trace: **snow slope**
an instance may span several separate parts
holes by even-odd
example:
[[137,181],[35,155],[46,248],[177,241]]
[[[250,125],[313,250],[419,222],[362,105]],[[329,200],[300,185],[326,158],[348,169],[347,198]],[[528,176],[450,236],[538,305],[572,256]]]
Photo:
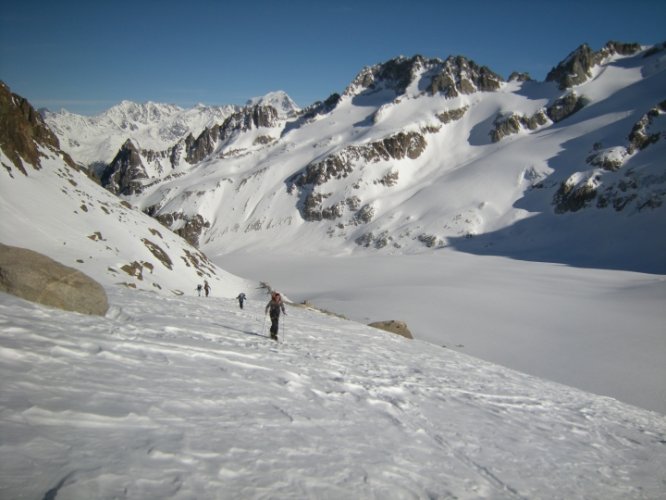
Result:
[[[231,296],[239,286],[245,286],[247,281],[220,269],[198,250],[148,216],[137,210],[102,188],[85,175],[67,165],[58,153],[42,149],[44,155],[39,170],[27,165],[26,176],[14,168],[2,168],[0,172],[0,240],[3,244],[27,248],[42,253],[63,264],[79,269],[104,285],[118,285],[170,294],[190,293],[206,279],[218,295]],[[0,150],[0,164],[8,167],[13,163]]]
[[5,498],[133,499],[252,498],[447,498],[654,499],[663,497],[666,462],[666,420],[664,416],[519,373],[419,341],[412,341],[310,310],[288,306],[279,345],[262,336],[263,300],[257,296],[242,312],[234,301],[219,298],[171,297],[114,287],[109,289],[112,309],[105,319],[47,309],[0,293],[0,374],[4,384],[0,400],[0,497]]
[[666,414],[666,335],[665,330],[666,276],[623,271],[576,268],[554,264],[513,260],[501,257],[469,255],[446,248],[431,253],[407,256],[389,255],[361,255],[338,257],[255,251],[230,254],[213,260],[236,274],[270,283],[274,287],[287,291],[294,302],[305,301],[363,323],[393,319],[405,321],[414,337],[523,372]]
[[[293,119],[282,118],[270,127],[257,127],[213,144],[212,153],[196,165],[182,164],[175,169],[156,167],[156,153],[142,152],[136,182],[144,186],[125,197],[131,203],[158,216],[178,216],[178,222],[201,217],[207,224],[199,239],[201,249],[213,255],[257,247],[277,249],[295,247],[333,254],[372,250],[398,255],[424,252],[449,245],[467,252],[500,255],[581,266],[664,273],[666,246],[666,176],[661,159],[666,152],[666,51],[643,48],[630,55],[608,55],[590,70],[590,77],[572,88],[561,89],[556,82],[500,81],[492,91],[474,87],[470,79],[471,63],[463,58],[438,59],[400,58],[363,70],[341,96],[333,97]],[[441,73],[455,70],[459,90],[431,91]],[[562,110],[568,101],[576,103],[566,114]]]

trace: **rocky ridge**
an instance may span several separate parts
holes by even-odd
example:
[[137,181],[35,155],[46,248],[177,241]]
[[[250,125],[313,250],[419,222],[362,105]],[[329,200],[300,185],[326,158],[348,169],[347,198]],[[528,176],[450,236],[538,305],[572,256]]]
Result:
[[[514,171],[515,180],[500,188],[513,193],[516,208],[522,196],[547,200],[537,211],[561,214],[589,209],[624,211],[633,206],[642,211],[659,208],[663,196],[661,175],[638,164],[641,158],[651,158],[662,142],[662,104],[655,85],[663,70],[663,45],[645,49],[639,45],[610,42],[596,53],[584,44],[551,71],[546,82],[536,82],[524,73],[513,73],[507,82],[489,69],[459,55],[447,58],[401,57],[363,69],[343,91],[288,117],[270,106],[253,105],[226,118],[224,122],[207,127],[198,135],[189,134],[166,150],[149,150],[129,142],[110,166],[105,184],[195,244],[206,245],[235,234],[264,232],[278,227],[307,225],[319,228],[330,238],[341,238],[371,248],[438,247],[448,245],[454,238],[472,238],[485,232],[503,210],[487,200],[496,197],[490,188],[464,186],[478,198],[466,205],[455,192],[448,192],[448,171],[467,165],[482,165],[496,181],[498,171]],[[626,104],[606,92],[610,76],[620,72],[636,88],[644,85],[658,98],[646,108],[642,98],[638,109],[613,109]],[[574,150],[542,158],[523,159],[526,165],[510,164],[525,155],[517,143],[532,146],[579,129]],[[413,210],[422,211],[415,201],[411,209],[397,205],[412,198],[421,192],[431,199],[433,213],[439,210],[439,198],[447,211],[437,222],[422,222]],[[610,135],[588,128],[588,119],[606,120],[611,110],[622,114],[625,141],[619,140],[616,126],[608,128]],[[207,184],[198,189],[195,171],[201,167],[206,170]],[[431,180],[448,196],[434,194],[434,188],[416,185]],[[584,155],[578,151],[584,141],[590,142]],[[490,153],[499,155],[496,166],[491,159]],[[226,215],[222,224],[215,208]],[[454,200],[462,205],[451,209]]]
[[444,60],[417,55],[410,58],[400,57],[388,61],[384,63],[365,68],[358,74],[347,88],[343,95],[348,97],[365,93],[372,93],[385,89],[393,90],[396,95],[406,94],[407,88],[416,83],[419,91],[431,94],[441,93],[447,97],[452,98],[457,97],[462,94],[471,94],[477,92],[491,92],[499,89],[503,79],[487,67],[478,65],[474,62],[462,56],[451,56]]
[[100,165],[106,167],[129,137],[141,149],[161,151],[170,147],[190,134],[199,135],[203,129],[224,121],[227,117],[241,109],[237,106],[205,106],[201,104],[187,110],[175,105],[149,102],[141,104],[129,101],[124,101],[98,115],[89,117],[74,114],[66,111],[52,112],[48,110],[40,110],[44,120],[60,139],[62,148],[82,165],[87,167]]
[[[221,124],[206,128],[195,138],[191,133],[169,149],[162,151],[140,149],[130,138],[126,141],[109,165],[103,170],[100,179],[102,186],[119,195],[131,195],[140,194],[147,180],[159,178],[171,174],[174,169],[185,164],[192,166],[206,159],[225,142],[230,140],[235,135],[255,129],[276,127],[280,121],[277,111],[269,106],[254,106],[232,114]],[[274,138],[262,139],[269,144]],[[261,138],[257,144],[263,145]],[[154,175],[149,175],[150,170]]]
[[[60,150],[60,144],[57,137],[26,99],[13,93],[5,83],[0,81],[0,147],[16,168],[24,175],[28,175],[25,163],[36,169],[41,168],[41,159],[46,155],[39,149],[43,148],[61,156],[68,165],[75,168],[74,162],[70,156]],[[12,165],[2,164],[11,173]]]
[[[194,288],[200,278],[219,284],[221,274],[226,274],[209,261],[205,255],[182,239],[166,230],[155,220],[135,209],[95,183],[65,153],[58,149],[58,140],[27,100],[11,93],[6,85],[0,89],[0,110],[3,138],[0,160],[4,168],[0,173],[0,196],[5,204],[0,224],[1,243],[42,253],[64,265],[81,271],[104,285],[119,284],[129,287],[180,294]],[[39,298],[44,290],[36,290],[35,282],[52,280],[50,288],[80,288],[84,285],[77,275],[65,270],[62,279],[49,270],[52,266],[45,266],[45,274],[35,277],[26,292],[28,299]],[[31,262],[32,254],[12,252],[15,270],[20,263]],[[130,149],[125,163],[130,168],[134,162]],[[61,307],[60,297],[48,302]],[[29,232],[21,221],[30,221]],[[12,291],[17,285],[9,284]]]
[[582,44],[565,59],[550,71],[546,77],[546,82],[556,82],[561,91],[581,84],[592,78],[592,69],[596,66],[600,65],[611,56],[618,55],[626,56],[633,55],[642,50],[641,45],[634,43],[623,43],[615,41],[609,41],[602,49],[596,52],[591,49],[587,44]]

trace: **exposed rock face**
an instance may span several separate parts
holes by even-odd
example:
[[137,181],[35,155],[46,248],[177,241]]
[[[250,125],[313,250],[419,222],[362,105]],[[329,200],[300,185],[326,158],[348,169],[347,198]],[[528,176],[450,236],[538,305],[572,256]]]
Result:
[[[61,156],[70,167],[77,168],[72,159],[60,150],[60,145],[56,136],[45,123],[40,115],[25,98],[12,93],[7,85],[0,81],[0,148],[20,172],[27,176],[27,172],[24,162],[36,169],[41,168],[40,158],[44,155],[39,150],[39,145]],[[4,167],[10,170],[9,164]]]
[[627,159],[640,153],[647,148],[665,138],[663,127],[657,120],[663,120],[666,113],[666,101],[662,101],[643,115],[633,127],[627,138],[629,143],[625,146],[617,146],[601,149],[599,145],[595,145],[596,152],[586,158],[587,164],[597,168],[591,171],[574,173],[562,183],[554,196],[553,202],[556,213],[574,212],[586,207],[591,207],[596,199],[596,207],[601,209],[611,207],[617,211],[621,211],[630,206],[639,211],[661,207],[664,199],[666,180],[666,173],[645,173],[640,167],[629,170],[621,177],[607,175],[608,172],[616,172],[622,169]]
[[561,184],[555,195],[554,202],[556,213],[576,212],[588,205],[597,195],[598,179],[588,179],[582,182],[576,182],[575,178],[571,177],[566,181]]
[[371,231],[356,238],[355,243],[360,246],[367,248],[373,248],[380,249],[392,244],[396,248],[400,248],[400,246],[389,233],[388,231],[383,231],[379,234],[375,234]]
[[[179,212],[171,213],[160,214],[154,217],[162,224],[183,238],[195,247],[198,247],[201,235],[205,229],[210,228],[210,222],[206,221],[199,213],[193,217],[188,217]],[[147,213],[151,215],[149,210]]]
[[360,92],[378,90],[383,88],[392,90],[398,95],[402,95],[422,72],[424,80],[419,83],[419,87],[423,87],[431,94],[442,93],[448,97],[456,97],[461,94],[469,94],[479,91],[495,91],[501,86],[502,78],[484,66],[479,66],[471,60],[461,56],[452,56],[443,61],[437,58],[427,59],[419,55],[409,58],[401,57],[390,60],[384,63],[363,69],[352,82],[345,92],[345,95],[354,95]]
[[565,119],[579,111],[586,105],[586,98],[577,96],[575,92],[569,92],[568,94],[558,99],[551,105],[547,108],[546,113],[551,120],[556,123]]
[[0,244],[0,290],[18,296],[27,300],[62,309],[86,314],[105,315],[108,309],[108,300],[103,287],[98,283],[79,271],[61,264],[41,254],[25,249]]
[[143,183],[148,177],[138,149],[129,138],[123,145],[117,155],[107,167],[103,171],[100,179],[101,185],[110,191],[118,195],[130,195],[141,192]]
[[497,117],[494,122],[494,127],[490,133],[492,142],[498,142],[503,138],[509,135],[517,133],[524,128],[531,130],[535,130],[539,127],[548,123],[548,118],[542,109],[530,117],[513,113],[511,114]]
[[628,148],[628,153],[632,154],[637,150],[641,150],[658,141],[663,135],[659,132],[650,133],[649,129],[655,119],[666,112],[666,100],[664,100],[645,114],[634,126],[629,136],[630,144]]
[[442,93],[446,96],[452,98],[457,97],[461,94],[471,94],[478,91],[485,92],[491,92],[499,89],[502,81],[501,77],[493,72],[485,66],[478,66],[476,63],[461,56],[453,56],[448,58],[443,62],[442,67],[438,74],[432,77],[428,90],[431,94]]
[[551,81],[556,82],[561,90],[567,89],[583,83],[592,77],[591,69],[595,66],[600,64],[606,58],[615,54],[625,55],[633,55],[641,50],[640,44],[630,43],[624,43],[609,41],[599,52],[595,52],[586,44],[581,45],[556,67],[551,70],[546,77],[546,81]]
[[360,146],[350,146],[337,153],[331,155],[320,161],[309,164],[304,171],[290,178],[289,182],[301,187],[308,184],[319,186],[334,178],[339,179],[346,177],[353,169],[355,162],[362,160],[369,163],[375,163],[380,161],[397,160],[405,158],[416,159],[423,153],[427,144],[424,136],[415,132],[401,132],[395,135],[376,142]]
[[151,163],[159,159],[168,159],[172,169],[180,163],[182,157],[190,165],[197,164],[212,154],[220,143],[229,139],[234,135],[261,127],[275,127],[280,120],[277,112],[272,106],[255,106],[250,108],[246,108],[228,117],[223,124],[210,127],[203,130],[200,135],[196,138],[191,134],[171,148],[165,151],[139,150],[130,139],[126,141],[110,164],[104,169],[100,177],[100,184],[112,192],[121,195],[131,195],[141,192],[146,181],[149,177],[143,161]]
[[231,137],[234,133],[243,132],[262,127],[270,128],[278,125],[280,119],[277,110],[271,106],[256,106],[249,108],[244,108],[243,110],[228,117],[220,127],[219,136],[221,142]]
[[516,81],[520,82],[533,81],[529,74],[530,73],[522,72],[512,72],[508,79],[509,82]]
[[469,109],[469,106],[464,106],[464,107],[456,109],[444,111],[440,113],[436,114],[436,116],[443,124],[447,124],[461,119]]
[[381,87],[394,90],[397,95],[403,94],[413,79],[417,71],[424,62],[424,58],[418,55],[411,58],[399,57],[388,61],[384,63],[364,68],[355,78],[345,92],[345,96],[357,92],[353,89],[370,90],[375,90]]
[[409,339],[413,339],[411,332],[407,326],[405,322],[401,321],[393,320],[383,321],[370,323],[369,326],[386,331],[392,333],[397,334]]
[[[415,159],[421,155],[427,146],[427,142],[422,134],[415,132],[401,132],[395,135],[369,144],[358,146],[350,146],[319,161],[309,164],[305,169],[289,178],[287,183],[290,193],[297,187],[300,191],[301,197],[299,205],[299,209],[304,220],[311,221],[319,221],[323,219],[336,219],[343,215],[345,208],[355,210],[360,204],[360,200],[356,197],[352,197],[328,207],[322,207],[324,200],[331,195],[318,192],[314,189],[333,179],[342,179],[348,177],[359,163],[376,163],[381,161],[398,160],[406,158]],[[371,208],[362,207],[355,216],[355,220],[359,222],[368,222],[374,213]],[[398,175],[394,172],[393,176],[397,179]]]

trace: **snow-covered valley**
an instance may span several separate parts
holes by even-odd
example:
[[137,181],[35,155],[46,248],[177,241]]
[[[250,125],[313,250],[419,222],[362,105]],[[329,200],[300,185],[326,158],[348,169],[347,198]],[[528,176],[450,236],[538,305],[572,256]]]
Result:
[[[286,94],[275,92],[240,109],[122,103],[96,118],[36,112],[27,101],[0,84],[0,244],[32,249],[91,276],[106,289],[111,307],[103,318],[50,309],[0,292],[0,498],[56,499],[351,498],[662,498],[666,489],[666,260],[666,94],[666,48],[611,42],[596,54],[583,45],[560,64],[546,83],[516,75],[507,81],[464,58],[399,58],[363,69],[345,91],[300,111]],[[290,299],[278,344],[266,337],[266,282]],[[405,320],[416,340],[409,340],[364,325],[377,320]],[[195,288],[205,280],[213,287],[210,298],[198,297]],[[250,298],[242,311],[234,299],[242,291]]]
[[295,302],[305,301],[363,323],[394,319],[406,322],[415,338],[449,348],[528,373],[666,414],[666,366],[663,361],[666,350],[665,324],[666,276],[609,270],[583,269],[556,264],[529,262],[489,256],[477,256],[443,249],[432,254],[405,256],[364,255],[331,257],[256,252],[225,255],[213,260],[236,274],[268,282],[274,287],[285,290]]
[[111,288],[111,312],[101,318],[47,309],[3,294],[0,303],[2,398],[0,460],[0,495],[4,498],[142,498],[364,498],[391,499],[414,498],[659,498],[663,495],[666,464],[666,419],[660,415],[494,365],[424,342],[410,340],[308,309],[288,306],[279,344],[263,336],[264,295],[251,290],[244,311],[229,297],[163,297],[154,293]]

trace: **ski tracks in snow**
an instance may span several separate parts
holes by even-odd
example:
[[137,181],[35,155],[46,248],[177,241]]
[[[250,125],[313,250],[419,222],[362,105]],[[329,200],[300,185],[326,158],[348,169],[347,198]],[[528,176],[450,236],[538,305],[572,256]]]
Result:
[[167,298],[148,293],[111,290],[113,310],[103,319],[54,311],[3,296],[0,313],[3,390],[0,411],[3,438],[0,454],[3,463],[1,496],[18,497],[17,492],[36,498],[239,498],[494,498],[651,497],[665,485],[660,477],[666,465],[666,422],[658,415],[527,376],[429,344],[406,339],[306,309],[287,306],[288,316],[282,318],[281,343],[265,338],[263,303],[251,303],[241,312],[234,301],[216,298]]

